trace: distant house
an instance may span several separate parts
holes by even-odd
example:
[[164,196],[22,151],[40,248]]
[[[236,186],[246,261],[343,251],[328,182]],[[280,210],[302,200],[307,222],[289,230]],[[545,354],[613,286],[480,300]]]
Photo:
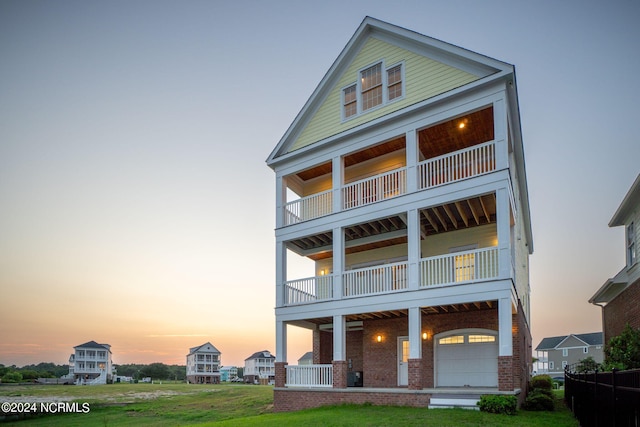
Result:
[[640,328],[640,268],[638,264],[638,242],[640,238],[640,174],[636,179],[609,223],[609,227],[625,226],[625,244],[626,264],[616,276],[607,280],[591,298],[589,302],[602,308],[602,319],[605,343],[614,337],[620,334],[627,323],[634,329]]
[[234,380],[238,375],[238,368],[235,366],[225,366],[220,368],[220,378],[222,382],[228,382]]
[[313,363],[313,352],[311,351],[306,353],[298,359],[298,365],[312,365]]
[[245,383],[264,384],[272,383],[275,379],[275,356],[266,350],[265,350],[254,353],[246,359],[245,358],[244,372],[243,378]]
[[535,349],[537,358],[541,360],[536,370],[535,374],[547,374],[553,377],[563,375],[565,366],[577,363],[590,356],[598,363],[602,363],[604,359],[603,346],[603,332],[594,332],[596,333],[576,334],[544,338]]
[[199,384],[219,384],[221,375],[219,369],[220,368],[221,354],[219,350],[209,342],[191,348],[187,356],[186,373],[188,383]]
[[112,361],[112,353],[109,344],[100,344],[94,341],[91,341],[74,347],[74,352],[70,357],[70,371],[69,375],[73,375],[75,384],[82,385],[90,385],[111,383],[113,381],[114,369]]

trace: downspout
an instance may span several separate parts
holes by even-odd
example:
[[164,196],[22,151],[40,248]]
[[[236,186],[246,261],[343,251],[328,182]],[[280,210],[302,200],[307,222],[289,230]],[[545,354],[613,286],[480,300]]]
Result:
[[593,302],[591,302],[592,304],[600,307],[601,309],[601,321],[603,336],[603,354],[604,352],[604,346],[606,345],[605,326],[605,322],[604,311],[605,305],[599,303]]

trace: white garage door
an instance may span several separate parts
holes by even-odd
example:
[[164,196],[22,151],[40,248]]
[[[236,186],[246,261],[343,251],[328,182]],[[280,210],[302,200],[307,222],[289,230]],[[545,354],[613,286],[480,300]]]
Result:
[[478,387],[498,387],[498,342],[495,330],[478,332],[460,332],[436,337],[436,387],[461,387],[465,386]]

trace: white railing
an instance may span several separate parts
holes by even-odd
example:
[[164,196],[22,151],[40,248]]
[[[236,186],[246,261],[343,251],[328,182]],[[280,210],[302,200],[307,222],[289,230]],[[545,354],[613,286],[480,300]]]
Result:
[[499,274],[498,259],[498,249],[496,247],[476,250],[460,252],[435,257],[425,258],[420,261],[420,285],[424,287],[485,280],[497,278]]
[[321,192],[286,203],[284,207],[284,225],[290,225],[309,220],[330,214],[332,211],[332,190],[326,190],[328,191]]
[[406,168],[400,168],[383,174],[351,183],[343,187],[342,191],[343,209],[349,209],[365,205],[400,195],[406,193]]
[[407,262],[402,262],[359,269],[348,271],[343,274],[343,296],[348,297],[353,296],[388,292],[407,289]]
[[332,276],[324,275],[289,281],[285,282],[284,291],[285,292],[284,299],[285,305],[297,304],[313,302],[320,300],[331,299],[333,296],[333,283]]
[[331,364],[324,364],[322,365],[290,365],[286,366],[286,382],[285,386],[290,387],[333,387],[333,373]]
[[433,187],[492,172],[496,169],[495,142],[492,141],[424,161],[418,164],[419,180],[419,188],[424,189]]

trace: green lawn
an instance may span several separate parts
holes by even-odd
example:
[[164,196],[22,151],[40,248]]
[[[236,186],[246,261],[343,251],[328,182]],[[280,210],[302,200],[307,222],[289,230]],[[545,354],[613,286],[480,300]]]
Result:
[[142,425],[165,426],[278,426],[459,426],[577,426],[578,424],[559,399],[556,412],[532,412],[520,411],[514,416],[493,415],[476,411],[444,409],[430,410],[424,408],[382,407],[363,405],[347,405],[328,407],[289,413],[272,413],[273,387],[236,384],[210,385],[166,384],[120,384],[97,386],[0,386],[0,403],[16,398],[23,402],[57,402],[64,401],[89,402],[90,413],[49,415],[3,424],[9,426],[136,426]]

